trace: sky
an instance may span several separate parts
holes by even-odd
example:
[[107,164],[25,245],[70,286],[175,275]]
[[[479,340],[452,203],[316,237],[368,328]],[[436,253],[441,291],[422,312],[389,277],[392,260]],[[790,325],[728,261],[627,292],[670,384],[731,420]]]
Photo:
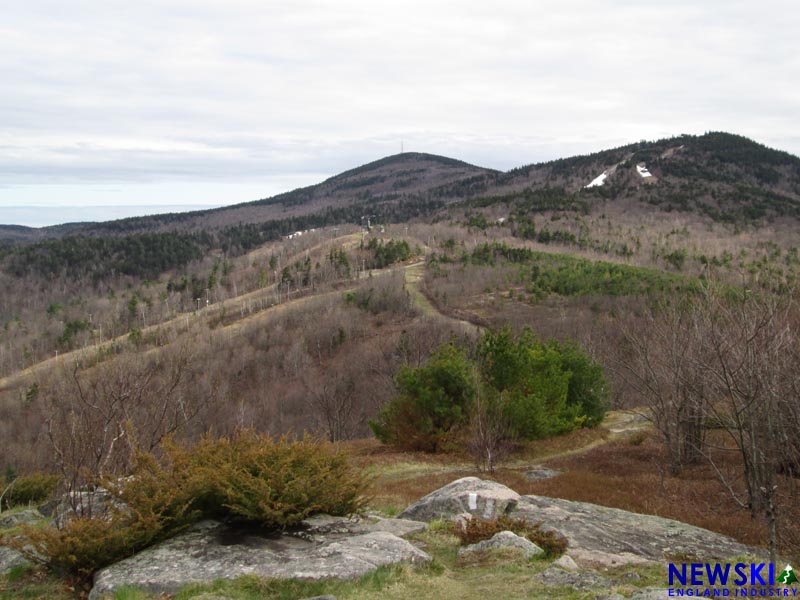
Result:
[[0,223],[5,208],[117,205],[221,205],[261,198],[318,181],[355,166],[404,150],[436,153],[503,170],[526,164],[679,134],[721,130],[744,135],[800,156],[800,11],[790,1],[682,0],[649,1],[571,0],[382,2],[378,1],[244,0],[55,0],[0,1]]

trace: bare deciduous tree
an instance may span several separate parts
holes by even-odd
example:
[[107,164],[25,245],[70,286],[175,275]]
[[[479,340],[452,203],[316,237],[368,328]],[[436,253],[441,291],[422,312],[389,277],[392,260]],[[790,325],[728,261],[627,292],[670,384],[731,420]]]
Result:
[[622,334],[627,347],[621,349],[614,365],[618,372],[640,395],[645,405],[644,416],[651,420],[664,439],[671,474],[677,474],[684,465],[695,463],[701,458],[705,442],[705,397],[702,376],[697,366],[699,332],[691,309],[672,306],[647,310],[643,318],[630,321],[623,329]]
[[71,493],[83,489],[88,483],[106,476],[126,475],[135,450],[154,451],[166,436],[174,434],[189,425],[206,405],[209,399],[201,395],[193,380],[203,375],[191,368],[191,357],[184,349],[171,354],[167,352],[157,360],[140,357],[131,357],[102,364],[89,371],[73,370],[71,380],[63,381],[61,387],[48,389],[46,394],[50,412],[46,422],[48,436],[55,454],[56,464],[62,475],[64,489],[75,503],[89,502],[89,506],[72,506],[81,515],[91,511],[91,497]]
[[492,392],[482,388],[476,380],[476,394],[469,413],[469,440],[468,447],[480,470],[484,470],[490,473],[494,472],[496,466],[506,455],[512,446],[513,441],[508,421],[501,407],[500,398],[491,396]]
[[749,510],[754,518],[764,516],[768,527],[771,558],[775,560],[779,542],[778,533],[779,512],[787,491],[780,488],[790,483],[780,476],[781,471],[790,471],[798,462],[796,438],[798,429],[798,397],[796,393],[800,379],[797,368],[799,338],[794,303],[789,299],[744,291],[739,298],[726,300],[712,287],[703,299],[698,313],[704,351],[699,354],[700,368],[713,392],[707,403],[707,409],[714,424],[722,428],[740,456],[744,492],[739,491],[729,475],[717,464],[712,453],[704,454],[736,502]]
[[[755,518],[763,518],[767,526],[771,557],[774,562],[780,543],[779,538],[781,511],[794,505],[796,498],[793,477],[797,475],[800,455],[797,433],[800,423],[800,374],[797,367],[800,356],[800,332],[797,306],[790,295],[780,297],[743,289],[736,292],[710,284],[695,301],[647,313],[644,319],[625,329],[626,355],[617,359],[618,366],[636,385],[646,406],[646,412],[663,436],[671,470],[674,474],[686,464],[702,459],[710,465],[733,500]],[[716,444],[706,443],[706,432],[712,428],[723,434]],[[723,457],[733,452],[738,454],[737,468],[732,470]]]
[[335,377],[318,374],[307,379],[305,383],[309,404],[321,428],[325,431],[329,441],[335,442],[351,438],[354,428],[354,418],[356,414],[355,385],[353,379],[346,374],[339,374]]

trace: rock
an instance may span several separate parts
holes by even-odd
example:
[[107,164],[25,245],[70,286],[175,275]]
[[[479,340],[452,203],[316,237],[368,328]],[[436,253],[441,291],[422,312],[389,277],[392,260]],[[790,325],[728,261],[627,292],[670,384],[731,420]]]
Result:
[[10,548],[0,546],[0,577],[7,575],[12,569],[19,566],[23,566],[31,564],[28,560],[23,557],[20,553]]
[[303,529],[293,535],[310,539],[333,534],[360,534],[381,531],[391,533],[399,537],[403,537],[426,530],[429,525],[425,522],[393,518],[386,518],[375,515],[371,515],[365,518],[351,517],[340,517],[323,514],[319,514],[305,519],[301,524]]
[[306,518],[301,524],[303,530],[313,535],[320,535],[340,533],[344,534],[353,532],[356,528],[360,527],[360,519],[353,517],[332,516],[327,514],[322,513]]
[[326,527],[337,529],[336,533],[322,533],[319,529],[303,538],[290,535],[267,536],[257,532],[230,527],[216,521],[207,520],[199,523],[185,532],[108,567],[95,574],[90,600],[98,600],[126,584],[154,594],[173,593],[183,586],[192,583],[204,583],[219,579],[231,579],[247,574],[268,578],[288,578],[311,579],[358,577],[381,566],[403,562],[426,563],[431,560],[428,555],[400,537],[384,531],[372,531],[353,535],[344,524],[327,521]]
[[532,578],[543,585],[550,587],[569,587],[579,591],[586,591],[592,589],[612,588],[612,583],[607,579],[593,572],[571,572],[555,567],[551,567]]
[[112,507],[125,507],[104,488],[98,487],[92,491],[78,491],[69,493],[56,500],[40,505],[37,509],[42,515],[53,518],[58,525],[66,520],[86,515],[101,516],[109,512]]
[[27,509],[25,510],[19,511],[7,514],[0,513],[0,529],[9,529],[22,524],[26,524],[36,522],[42,520],[44,517],[37,509]]
[[667,589],[651,588],[635,591],[630,597],[630,600],[660,600],[672,597]]
[[621,594],[615,593],[609,594],[600,594],[595,596],[593,600],[625,600]]
[[371,531],[381,531],[393,534],[399,537],[403,537],[425,531],[429,525],[425,522],[407,519],[372,517],[378,520],[373,524],[369,525]]
[[491,549],[506,548],[511,548],[519,550],[524,554],[525,558],[530,558],[541,555],[545,552],[542,549],[528,539],[517,535],[510,531],[502,531],[495,534],[492,538],[461,548],[458,553],[461,556],[477,552],[483,552]]
[[565,570],[572,571],[576,571],[580,570],[579,566],[575,562],[569,555],[565,554],[560,557],[560,558],[553,562],[553,566],[558,567]]
[[526,478],[531,481],[536,481],[543,480],[555,477],[561,474],[561,471],[551,469],[538,465],[533,465],[530,469],[525,472]]
[[402,518],[429,521],[437,518],[448,517],[466,512],[484,519],[492,519],[510,512],[515,508],[520,498],[518,493],[501,484],[473,477],[466,477],[457,480],[429,494],[410,506],[398,516]]
[[587,503],[570,501],[539,496],[523,496],[511,516],[542,524],[544,530],[556,530],[567,538],[570,556],[580,564],[599,566],[615,566],[625,564],[644,564],[663,561],[671,555],[680,554],[696,556],[700,560],[715,561],[741,555],[759,555],[762,551],[743,545],[726,536],[676,521],[654,516],[643,515]]
[[468,523],[472,520],[473,516],[469,513],[462,513],[452,517],[451,521],[461,530],[465,531]]

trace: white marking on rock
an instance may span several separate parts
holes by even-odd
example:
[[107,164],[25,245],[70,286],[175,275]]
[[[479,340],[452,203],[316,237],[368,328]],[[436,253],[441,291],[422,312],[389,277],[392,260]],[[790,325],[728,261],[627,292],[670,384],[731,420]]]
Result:
[[493,498],[488,498],[486,502],[483,518],[485,519],[489,519],[493,516],[495,501]]

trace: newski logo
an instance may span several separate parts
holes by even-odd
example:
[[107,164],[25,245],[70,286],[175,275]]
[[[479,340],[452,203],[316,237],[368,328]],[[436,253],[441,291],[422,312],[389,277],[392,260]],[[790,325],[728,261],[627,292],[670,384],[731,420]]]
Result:
[[776,581],[774,564],[768,563],[738,563],[734,565],[717,563],[694,563],[677,565],[669,563],[669,586],[725,586],[729,584],[736,586],[774,586]]
[[670,597],[798,597],[798,589],[786,587],[799,581],[792,566],[788,565],[776,576],[775,564],[767,563],[689,563],[679,564],[669,563],[668,568],[669,586],[668,593]]
[[787,585],[798,582],[797,577],[791,565],[787,565],[783,572],[777,578],[778,582],[782,584]]

